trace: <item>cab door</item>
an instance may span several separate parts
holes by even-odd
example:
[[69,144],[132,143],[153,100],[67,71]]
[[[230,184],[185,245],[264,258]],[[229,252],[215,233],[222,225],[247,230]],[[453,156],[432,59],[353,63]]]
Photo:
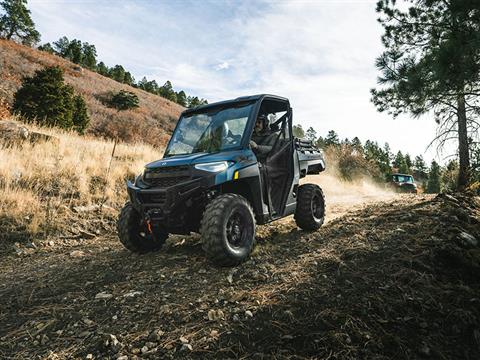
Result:
[[267,177],[267,185],[269,197],[270,211],[272,219],[278,218],[283,216],[285,212],[285,207],[292,185],[294,177],[294,159],[293,155],[294,149],[294,143],[292,133],[292,110],[287,102],[287,107],[286,111],[279,119],[275,119],[270,125],[272,131],[277,134],[276,141],[271,151],[266,158],[265,165]]

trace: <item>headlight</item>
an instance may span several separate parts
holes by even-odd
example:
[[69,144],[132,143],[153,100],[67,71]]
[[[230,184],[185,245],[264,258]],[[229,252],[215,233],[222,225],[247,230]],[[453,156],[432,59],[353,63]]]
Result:
[[197,164],[193,167],[198,170],[201,170],[211,172],[220,172],[225,171],[228,167],[228,162],[226,161],[222,161],[220,162],[213,162],[209,163]]

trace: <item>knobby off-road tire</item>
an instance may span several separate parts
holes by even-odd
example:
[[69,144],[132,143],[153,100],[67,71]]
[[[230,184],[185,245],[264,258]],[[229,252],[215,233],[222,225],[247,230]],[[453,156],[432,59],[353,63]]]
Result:
[[127,202],[121,211],[117,223],[117,229],[120,242],[129,250],[133,252],[142,254],[159,250],[163,245],[168,237],[168,233],[161,233],[157,231],[151,234],[149,234],[141,216],[135,209],[130,202]]
[[223,194],[214,199],[206,206],[201,223],[201,233],[203,244],[203,248],[209,259],[218,265],[223,266],[233,266],[238,264],[245,260],[249,255],[253,248],[255,240],[255,217],[251,206],[245,198],[236,194]]
[[312,231],[319,229],[324,222],[325,212],[325,202],[323,192],[319,186],[312,184],[305,184],[298,187],[297,200],[297,205],[294,217],[297,225],[303,230]]

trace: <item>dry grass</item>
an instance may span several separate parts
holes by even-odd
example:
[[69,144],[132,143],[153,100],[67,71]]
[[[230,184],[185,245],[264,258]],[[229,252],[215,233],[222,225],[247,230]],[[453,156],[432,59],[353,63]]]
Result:
[[[117,138],[129,142],[145,142],[152,145],[161,147],[165,145],[177,119],[183,108],[177,104],[160,97],[115,81],[88,70],[81,68],[77,65],[57,56],[33,49],[5,40],[0,40],[0,116],[2,99],[11,104],[15,93],[20,86],[23,77],[32,75],[34,71],[44,67],[56,65],[61,66],[64,70],[65,81],[73,86],[76,92],[81,94],[85,98],[91,119],[91,123],[88,129],[88,133],[102,137]],[[121,90],[133,91],[140,98],[140,107],[134,110],[121,112],[107,107],[98,99],[110,91],[117,92]]]
[[35,235],[40,231],[44,232],[66,221],[74,207],[104,203],[109,207],[118,208],[126,199],[125,182],[127,178],[132,178],[142,170],[144,164],[161,157],[161,152],[147,144],[117,144],[110,171],[107,177],[107,171],[111,158],[114,142],[102,140],[90,136],[82,137],[74,133],[30,126],[32,130],[47,133],[59,139],[58,143],[52,142],[45,142],[37,144],[24,143],[13,147],[0,147],[0,219],[0,228],[6,226],[12,229],[23,225],[29,234]]

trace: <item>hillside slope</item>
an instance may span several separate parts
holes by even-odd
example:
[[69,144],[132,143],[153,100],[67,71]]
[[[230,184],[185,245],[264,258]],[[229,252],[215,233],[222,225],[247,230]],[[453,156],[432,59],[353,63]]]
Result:
[[[163,98],[112,80],[96,73],[80,67],[60,57],[40,51],[5,40],[0,40],[0,105],[3,98],[11,105],[14,94],[21,84],[22,78],[33,74],[35,70],[48,66],[59,65],[64,69],[66,82],[72,85],[77,92],[83,95],[86,101],[91,119],[91,123],[87,132],[99,136],[118,137],[124,141],[133,142],[142,141],[157,146],[164,145],[175,124],[178,117],[183,108],[177,104]],[[140,105],[139,109],[119,112],[102,104],[100,99],[111,91],[116,92],[120,90],[127,90],[136,93],[140,100]]]
[[261,227],[257,237],[257,248],[248,261],[235,269],[215,268],[206,260],[197,237],[172,237],[161,252],[143,256],[133,255],[124,249],[113,234],[93,239],[60,244],[21,251],[17,255],[1,253],[0,296],[4,300],[0,309],[0,357],[20,359],[40,358],[59,359],[178,358],[331,359],[477,359],[480,347],[479,308],[480,289],[478,280],[479,262],[479,232],[480,198],[444,195],[436,197],[404,195],[391,202],[370,205],[344,214],[313,233],[299,231],[292,222]]

